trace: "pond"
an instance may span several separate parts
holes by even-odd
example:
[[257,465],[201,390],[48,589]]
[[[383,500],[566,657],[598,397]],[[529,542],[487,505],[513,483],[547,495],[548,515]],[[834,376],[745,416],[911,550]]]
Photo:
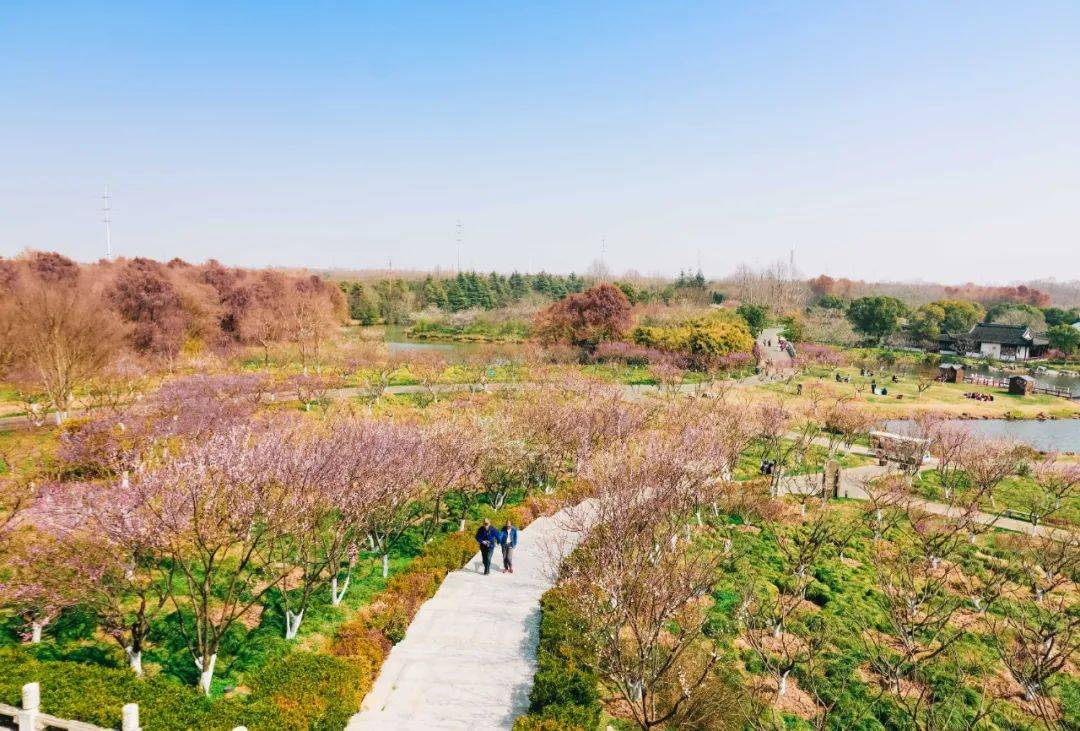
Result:
[[[1069,389],[1072,393],[1074,398],[1080,398],[1080,376],[1063,373],[1030,372],[1039,386],[1045,386]],[[996,378],[1006,378],[1015,372],[1001,369],[992,369],[984,363],[966,367],[966,372]]]
[[479,351],[489,351],[494,348],[503,353],[510,354],[522,347],[521,343],[497,343],[412,339],[407,336],[406,329],[401,327],[387,327],[383,338],[388,351],[392,353],[404,353],[428,351],[437,352],[449,361],[460,360]]
[[[1044,451],[1067,452],[1080,453],[1080,419],[1050,420],[1046,421],[1030,420],[965,420],[961,422],[973,432],[981,436],[1015,440]],[[902,433],[910,430],[913,422],[909,420],[891,420],[884,423],[886,430]]]

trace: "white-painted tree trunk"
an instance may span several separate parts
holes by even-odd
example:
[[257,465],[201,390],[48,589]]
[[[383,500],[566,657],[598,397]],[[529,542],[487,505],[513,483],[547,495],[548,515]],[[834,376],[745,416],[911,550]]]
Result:
[[210,656],[208,665],[204,669],[202,660],[198,658],[195,661],[196,667],[200,670],[199,686],[203,691],[205,695],[209,696],[216,662],[216,652]]
[[467,519],[463,518],[460,521],[459,532],[464,532],[466,528],[466,520]]
[[304,609],[295,614],[286,609],[285,620],[286,618],[286,623],[285,640],[291,640],[295,638],[298,632],[299,627],[304,615]]
[[31,623],[31,643],[36,644],[40,643],[42,639],[43,625],[41,622],[36,621]]
[[332,606],[338,606],[342,600],[349,587],[351,579],[351,574],[346,576],[345,581],[342,583],[340,592],[338,588],[338,580],[337,575],[333,577],[331,582]]
[[141,678],[143,676],[142,657],[141,651],[136,651],[130,646],[124,648],[129,661],[129,666],[136,676]]
[[790,671],[785,671],[779,675],[778,682],[778,695],[783,696],[786,694],[788,678]]
[[389,557],[387,552],[382,555],[382,577],[387,578],[389,574]]

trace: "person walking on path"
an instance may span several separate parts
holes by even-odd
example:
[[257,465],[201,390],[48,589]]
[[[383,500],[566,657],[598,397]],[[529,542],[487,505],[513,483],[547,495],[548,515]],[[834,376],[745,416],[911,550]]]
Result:
[[508,520],[499,535],[499,544],[502,550],[502,555],[503,569],[504,573],[513,573],[513,552],[517,542],[517,529],[513,526],[512,522]]
[[494,548],[499,539],[499,531],[491,525],[490,519],[485,518],[482,524],[478,530],[475,537],[481,553],[485,575],[490,574],[491,561]]

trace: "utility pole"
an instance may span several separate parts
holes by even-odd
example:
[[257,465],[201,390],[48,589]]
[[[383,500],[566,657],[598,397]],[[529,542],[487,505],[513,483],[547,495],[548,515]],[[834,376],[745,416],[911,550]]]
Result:
[[110,196],[108,191],[108,187],[106,184],[104,195],[102,196],[103,206],[101,210],[103,214],[103,221],[105,230],[106,258],[112,259],[111,238],[111,215]]

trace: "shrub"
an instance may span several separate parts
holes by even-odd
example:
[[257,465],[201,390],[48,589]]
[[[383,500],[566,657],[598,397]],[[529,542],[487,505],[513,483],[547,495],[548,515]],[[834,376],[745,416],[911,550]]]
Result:
[[388,648],[384,646],[385,640],[370,624],[366,618],[343,624],[338,630],[329,648],[331,654],[340,657],[344,657],[359,662],[367,662],[374,670],[381,666]]
[[387,593],[397,597],[408,606],[414,603],[421,603],[434,595],[447,572],[442,570],[441,567],[431,568],[423,567],[418,570],[405,572],[392,577],[387,584]]
[[592,729],[597,726],[601,710],[597,677],[590,667],[591,652],[584,641],[582,619],[576,615],[556,588],[545,594],[541,604],[541,621],[538,654],[538,669],[530,696],[530,715],[517,720],[515,731],[547,729]]
[[130,671],[77,663],[34,660],[21,648],[0,649],[0,667],[5,668],[0,680],[0,702],[18,706],[22,684],[35,681],[41,683],[42,707],[45,713],[110,728],[119,728],[123,704],[138,702],[143,727],[171,731],[180,731],[193,728],[227,730],[241,724],[253,729],[271,729],[278,726],[277,719],[270,710],[240,699],[229,699],[212,703],[193,687],[180,685],[163,677],[151,677],[139,681]]
[[664,360],[666,356],[664,351],[626,342],[619,341],[601,343],[591,355],[591,361],[598,363],[614,362],[632,366],[643,367],[655,362]]
[[742,319],[725,311],[718,311],[669,325],[639,326],[633,333],[633,340],[641,346],[680,353],[690,358],[695,366],[702,366],[716,359],[736,353],[748,353],[755,344],[750,330]]
[[252,681],[252,702],[269,702],[277,711],[281,729],[337,731],[347,725],[348,719],[359,709],[362,699],[372,685],[373,671],[370,665],[327,655],[304,652],[295,652],[268,664]]
[[392,645],[400,642],[404,637],[411,620],[412,616],[405,606],[399,602],[393,602],[387,604],[372,614],[369,619],[371,626],[379,631]]
[[426,546],[422,555],[408,567],[408,571],[418,571],[434,569],[440,569],[447,573],[463,566],[476,551],[476,545],[472,535],[466,531],[447,535],[433,541]]

